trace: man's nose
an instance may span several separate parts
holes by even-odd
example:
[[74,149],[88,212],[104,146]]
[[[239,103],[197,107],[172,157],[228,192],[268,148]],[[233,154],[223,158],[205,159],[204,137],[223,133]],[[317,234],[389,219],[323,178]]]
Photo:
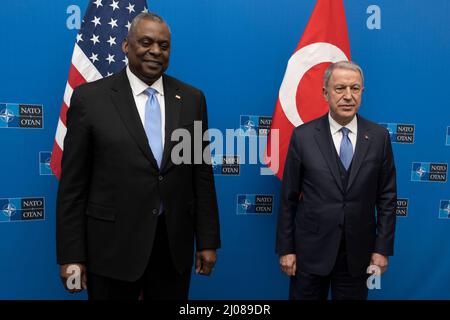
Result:
[[351,89],[350,87],[346,87],[344,93],[344,99],[347,100],[351,100],[352,98],[352,94]]
[[150,46],[149,51],[152,55],[161,55],[162,51],[159,45],[160,44],[154,43]]

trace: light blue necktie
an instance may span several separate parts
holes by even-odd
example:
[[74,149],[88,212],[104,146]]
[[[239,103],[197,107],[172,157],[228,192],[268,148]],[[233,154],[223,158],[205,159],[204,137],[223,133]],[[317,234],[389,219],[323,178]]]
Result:
[[[161,128],[161,113],[160,106],[158,100],[156,96],[156,90],[150,87],[145,90],[145,91],[148,96],[148,99],[145,106],[145,115],[144,126],[148,141],[155,159],[160,169],[161,165],[163,150]],[[161,200],[159,211],[159,215],[161,215],[163,211],[163,205]]]
[[343,127],[340,129],[342,133],[342,138],[340,148],[340,158],[346,170],[348,170],[349,167],[352,160],[353,154],[353,149],[351,141],[348,136],[350,130],[345,127]]
[[150,87],[145,90],[145,91],[148,96],[148,99],[145,106],[145,117],[144,126],[145,130],[153,155],[156,160],[159,168],[161,165],[163,150],[162,142],[161,125],[161,113],[160,106],[158,100],[156,96],[156,90]]

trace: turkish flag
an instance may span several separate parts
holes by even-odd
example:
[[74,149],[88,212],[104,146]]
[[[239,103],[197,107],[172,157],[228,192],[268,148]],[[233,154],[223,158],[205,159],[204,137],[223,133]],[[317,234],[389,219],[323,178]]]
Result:
[[295,127],[319,117],[328,112],[328,106],[322,94],[323,80],[324,73],[329,64],[344,60],[350,60],[350,49],[343,0],[318,0],[308,23],[294,53],[289,60],[274,111],[266,149],[266,163],[279,179],[282,179],[285,161],[292,132]]

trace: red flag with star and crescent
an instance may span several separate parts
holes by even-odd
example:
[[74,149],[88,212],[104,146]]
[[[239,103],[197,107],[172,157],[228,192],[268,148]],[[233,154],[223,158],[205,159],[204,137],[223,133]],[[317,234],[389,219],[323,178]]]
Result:
[[[293,54],[289,60],[281,86],[272,119],[271,128],[269,134],[266,152],[266,163],[278,178],[282,179],[285,161],[292,132],[295,127],[324,115],[328,110],[328,106],[322,95],[323,79],[323,74],[330,63],[345,60],[350,60],[350,49],[343,0],[318,0],[301,38]],[[277,143],[280,148],[275,148]]]

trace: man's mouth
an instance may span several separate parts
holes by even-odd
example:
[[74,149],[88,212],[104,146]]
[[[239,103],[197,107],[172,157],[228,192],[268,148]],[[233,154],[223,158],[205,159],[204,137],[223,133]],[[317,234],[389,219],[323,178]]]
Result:
[[144,60],[144,63],[150,66],[158,67],[162,66],[162,62],[153,60]]

